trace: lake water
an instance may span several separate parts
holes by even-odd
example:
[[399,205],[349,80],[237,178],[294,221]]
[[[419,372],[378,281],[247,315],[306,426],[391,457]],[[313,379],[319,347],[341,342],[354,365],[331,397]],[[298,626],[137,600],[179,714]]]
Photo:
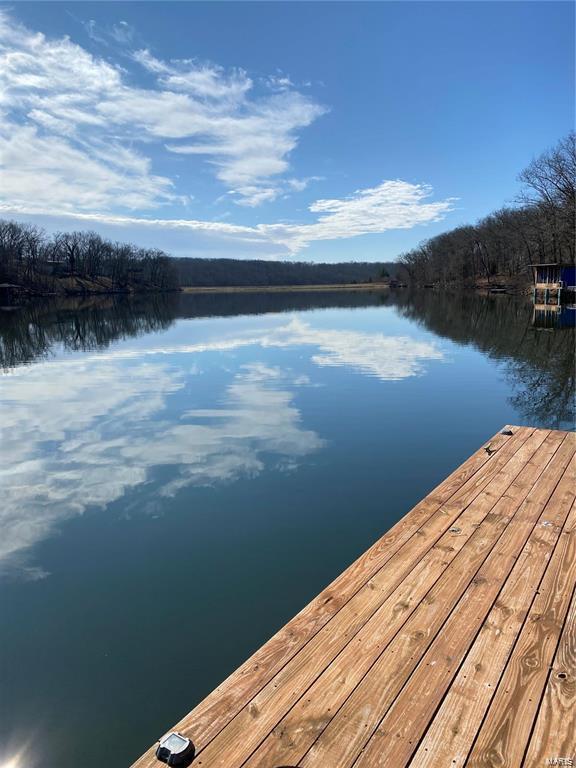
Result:
[[2,411],[0,486],[0,760],[24,751],[26,768],[125,767],[200,700],[434,486],[506,423],[574,428],[574,329],[557,327],[574,315],[534,318],[530,303],[502,296],[401,293],[175,295],[38,304],[0,312],[0,403]]

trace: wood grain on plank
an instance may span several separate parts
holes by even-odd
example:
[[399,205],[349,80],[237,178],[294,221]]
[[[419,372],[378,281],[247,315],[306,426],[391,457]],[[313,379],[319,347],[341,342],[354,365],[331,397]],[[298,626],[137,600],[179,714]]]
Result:
[[464,765],[472,743],[495,691],[497,684],[535,595],[534,583],[538,584],[558,539],[567,514],[566,502],[562,503],[564,483],[570,483],[576,470],[574,455],[574,439],[567,438],[554,459],[554,470],[563,472],[566,458],[571,458],[571,470],[552,495],[512,572],[491,611],[410,763],[415,768],[450,768]]
[[573,515],[562,530],[559,541],[521,633],[511,655],[466,764],[470,766],[504,766],[512,768],[521,765],[560,634],[576,582],[576,534]]
[[[495,599],[498,598],[500,612],[495,611],[493,618],[510,619],[509,593],[516,598],[516,606],[530,604],[545,569],[546,561],[541,555],[550,554],[560,533],[556,528],[556,537],[550,536],[548,551],[537,548],[528,548],[530,559],[526,557],[526,545],[532,540],[541,544],[540,531],[555,532],[553,527],[541,529],[537,524],[539,515],[548,516],[546,505],[565,470],[568,461],[559,464],[553,460],[535,484],[532,492],[513,519],[499,542],[500,550],[499,557],[489,558],[474,579],[480,581],[479,587],[466,593],[447,621],[408,682],[384,717],[354,768],[372,768],[390,763],[394,765],[406,765],[413,754],[433,715],[451,684],[461,663],[484,620],[489,621]],[[458,764],[458,758],[449,752],[449,738],[445,737],[443,748],[433,753],[433,766]],[[566,483],[561,494],[560,517],[562,526],[574,499],[574,483]],[[479,659],[480,664],[489,667],[491,676],[498,677],[494,647],[498,645],[493,639]],[[516,551],[519,545],[523,547],[520,557],[516,560],[508,554]],[[503,622],[495,628],[496,639],[502,638]],[[468,723],[459,721],[458,731],[466,732]],[[472,732],[468,731],[468,749],[477,729]],[[472,685],[469,690],[477,694]]]
[[[489,441],[490,451],[481,448],[439,485],[310,603],[295,617],[174,727],[193,738],[199,750],[206,746],[247,703],[348,601],[422,526],[443,504],[456,498],[469,503],[502,468],[518,449],[535,431],[531,428],[505,426],[504,431],[512,431],[512,436],[499,433]],[[134,764],[134,768],[146,768],[157,764],[154,745]]]
[[[543,592],[551,578],[549,574],[572,523],[558,529],[575,494],[570,472],[565,471],[536,525],[547,487],[549,493],[568,458],[573,434],[512,427],[513,435],[476,453],[350,567],[176,727],[184,732],[205,723],[204,736],[188,731],[199,749],[194,764],[206,768],[276,768],[298,764],[304,768],[371,768],[376,765],[449,767],[443,760],[458,742],[463,756],[481,727],[468,762],[451,759],[449,766],[471,764],[518,651],[540,596],[530,605],[539,573]],[[521,705],[525,722],[511,724],[505,717],[504,749],[483,751],[478,766],[535,766],[543,761],[573,759],[572,755],[545,754],[546,740],[560,730],[562,746],[570,747],[574,724],[570,717],[557,717],[552,674],[544,668],[528,681],[529,689],[539,694]],[[483,665],[485,679],[501,678],[496,697],[478,689],[486,681],[478,671],[475,685],[466,689],[462,674],[471,659],[489,657],[491,663]],[[349,754],[342,750],[342,731],[352,727],[344,714],[352,701],[364,709],[354,725],[360,731]],[[549,667],[561,633],[564,646],[572,625],[571,643],[574,648],[573,606],[570,620],[555,619],[552,650],[543,648]],[[472,707],[464,708],[453,732],[463,734],[451,741],[440,721],[463,704],[466,695],[473,698]],[[152,747],[133,767],[143,768],[157,764]],[[570,712],[574,690],[562,684],[560,690]],[[574,551],[568,569],[576,581]],[[557,538],[556,548],[548,566],[546,559]],[[387,686],[386,701],[378,697]],[[570,598],[564,595],[564,615]],[[425,744],[435,759],[428,759]],[[433,673],[423,674],[429,663]]]
[[[366,623],[392,591],[407,575],[430,545],[428,536],[418,537],[416,543],[418,550],[410,560],[400,556],[395,566],[382,568],[363,588],[359,590],[328,624],[272,679],[199,755],[197,764],[214,768],[230,768],[241,765],[259,745],[265,733],[272,729],[315,680]],[[489,509],[507,489],[510,483],[523,469],[548,436],[546,431],[537,431],[523,444],[505,466],[508,472],[501,471],[480,495]],[[443,514],[435,524],[439,535],[451,525],[452,515]]]
[[507,479],[514,481],[498,498],[496,505],[394,639],[387,647],[300,763],[307,768],[326,766],[341,768],[352,765],[389,707],[452,610],[467,588],[474,592],[482,587],[483,582],[474,580],[476,573],[488,556],[493,560],[499,556],[498,539],[511,524],[510,519],[523,502],[531,487],[527,475],[544,469],[549,460],[553,445],[545,445],[539,450],[549,434],[542,430],[531,437],[515,456],[525,468],[514,480],[514,475]]
[[523,764],[525,768],[533,768],[547,764],[551,759],[560,758],[567,762],[571,760],[576,766],[576,592],[575,590],[546,687],[530,742],[526,757]]
[[[481,494],[455,521],[459,532],[447,531],[356,636],[272,731],[242,768],[260,768],[264,766],[293,765],[301,758],[336,713],[338,709],[369,669],[387,644],[410,615],[418,606],[434,583],[478,528],[494,504],[492,492],[488,486],[486,495]],[[562,440],[562,436],[552,435],[539,460],[543,462],[546,456],[551,456]],[[563,470],[559,470],[556,477],[549,481],[555,483]],[[553,484],[546,497],[553,491]]]

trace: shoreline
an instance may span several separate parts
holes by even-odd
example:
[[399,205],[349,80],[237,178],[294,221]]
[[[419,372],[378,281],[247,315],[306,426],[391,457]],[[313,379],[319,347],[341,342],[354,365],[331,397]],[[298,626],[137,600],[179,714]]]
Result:
[[257,286],[185,286],[181,287],[180,292],[185,293],[245,293],[274,292],[335,291],[348,291],[352,290],[363,291],[386,291],[390,290],[390,286],[373,283],[371,284],[344,284],[322,285],[287,285],[273,286],[269,285]]
[[134,297],[147,295],[172,294],[247,294],[356,292],[357,293],[395,293],[416,290],[429,292],[446,291],[468,292],[483,295],[497,294],[508,295],[529,295],[529,285],[500,285],[494,289],[487,285],[465,286],[416,286],[412,285],[392,286],[382,283],[340,283],[336,284],[271,285],[183,286],[175,288],[163,288],[147,287],[123,289],[105,287],[48,291],[42,291],[21,285],[10,286],[11,290],[4,286],[0,285],[0,306],[12,306],[37,300],[48,299],[110,297]]

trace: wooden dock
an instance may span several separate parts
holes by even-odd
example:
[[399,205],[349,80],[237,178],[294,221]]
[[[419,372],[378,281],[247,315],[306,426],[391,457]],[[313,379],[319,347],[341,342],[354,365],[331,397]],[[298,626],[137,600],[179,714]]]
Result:
[[[576,436],[572,433],[511,426],[503,429],[428,495],[234,673],[173,728],[193,740],[197,750],[192,768],[374,768],[429,768],[576,765]],[[153,746],[132,767],[158,767]]]

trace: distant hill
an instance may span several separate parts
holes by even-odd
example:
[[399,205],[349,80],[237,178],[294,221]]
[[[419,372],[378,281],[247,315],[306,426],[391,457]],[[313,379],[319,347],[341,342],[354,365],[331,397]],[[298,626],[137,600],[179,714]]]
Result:
[[398,269],[403,270],[400,265],[393,263],[375,263],[357,262],[327,263],[289,262],[254,260],[241,260],[222,258],[215,259],[197,258],[174,258],[173,262],[177,271],[178,281],[181,286],[213,287],[226,286],[270,286],[293,285],[331,285],[365,283],[380,279],[384,270],[391,276],[395,276]]

